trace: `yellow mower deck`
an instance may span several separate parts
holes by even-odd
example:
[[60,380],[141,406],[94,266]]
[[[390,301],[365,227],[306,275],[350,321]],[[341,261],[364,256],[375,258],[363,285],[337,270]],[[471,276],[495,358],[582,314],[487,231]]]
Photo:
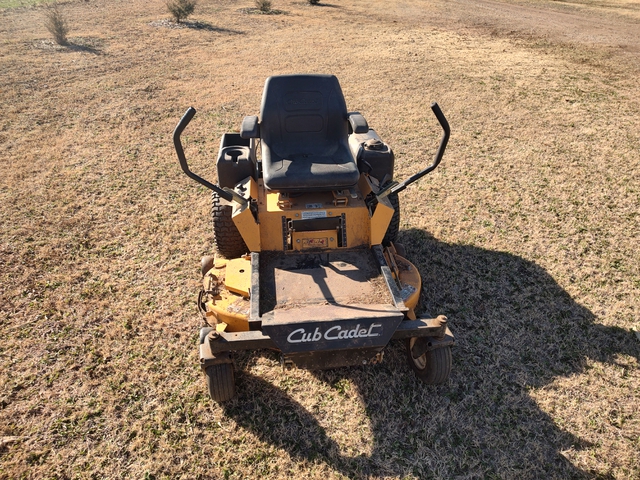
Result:
[[[421,287],[421,279],[415,266],[395,252],[393,247],[384,250],[384,259],[391,265],[390,276],[400,286],[395,299],[371,252],[366,249],[310,253],[276,254],[264,255],[265,260],[260,271],[260,289],[259,312],[270,312],[282,316],[284,312],[294,309],[304,316],[303,308],[332,305],[358,310],[357,305],[373,304],[392,305],[410,320],[416,319],[414,310],[417,304]],[[203,278],[203,290],[206,295],[204,306],[207,323],[217,331],[238,332],[250,330],[251,312],[251,256],[238,259],[216,259],[212,268],[207,271]]]
[[[204,297],[202,305],[209,327],[204,330],[201,338],[200,355],[203,368],[229,361],[228,351],[264,348],[279,349],[285,357],[301,367],[318,369],[378,362],[383,349],[392,338],[432,337],[429,349],[450,345],[454,342],[444,316],[433,319],[417,318],[414,312],[421,288],[420,277],[415,267],[409,261],[397,254],[392,246],[383,250],[380,246],[341,251],[278,253],[274,252],[254,253],[237,261],[217,260],[205,274],[203,281]],[[246,290],[246,275],[229,275],[229,268],[239,268],[246,272],[249,266],[251,281],[249,296],[232,292]]]

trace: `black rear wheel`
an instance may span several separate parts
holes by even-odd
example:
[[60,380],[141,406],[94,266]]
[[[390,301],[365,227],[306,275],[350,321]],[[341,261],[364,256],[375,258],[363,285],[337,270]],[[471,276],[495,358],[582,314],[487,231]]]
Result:
[[224,363],[222,364],[212,365],[206,368],[205,372],[208,389],[211,398],[218,403],[227,401],[231,399],[235,396],[235,381],[233,368],[233,364],[229,363]]
[[394,213],[391,220],[382,242],[384,246],[388,246],[392,242],[396,242],[399,230],[400,222],[400,210],[399,197],[397,193],[391,194],[387,197],[391,204],[394,209]]
[[425,338],[414,338],[407,339],[406,347],[407,359],[409,364],[418,378],[422,381],[427,384],[433,385],[445,383],[450,374],[452,365],[451,347],[447,346],[428,351],[416,358],[413,357],[412,350],[416,342],[429,341]]
[[212,216],[214,235],[214,243],[217,250],[220,254],[229,259],[239,257],[247,253],[248,249],[240,233],[232,220],[232,207],[222,204],[219,196],[216,192],[212,192]]

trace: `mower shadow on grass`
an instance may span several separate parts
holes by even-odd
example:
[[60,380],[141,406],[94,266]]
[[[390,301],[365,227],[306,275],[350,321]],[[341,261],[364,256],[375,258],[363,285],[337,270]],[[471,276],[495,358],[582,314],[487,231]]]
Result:
[[419,230],[401,231],[400,240],[423,277],[422,311],[429,315],[445,313],[456,330],[457,345],[453,351],[454,366],[450,380],[443,386],[429,387],[416,380],[405,362],[402,342],[394,342],[385,349],[385,359],[381,365],[316,372],[316,377],[332,386],[348,383],[356,388],[369,418],[372,435],[370,456],[347,457],[341,454],[339,446],[311,413],[281,390],[253,375],[238,373],[239,398],[224,407],[225,413],[266,442],[283,449],[295,458],[324,463],[348,477],[399,476],[413,475],[420,478],[484,477],[517,478],[580,478],[594,475],[576,468],[560,453],[572,448],[578,451],[589,444],[558,427],[552,418],[539,408],[528,389],[547,385],[559,376],[568,376],[583,371],[587,359],[614,363],[616,353],[640,357],[639,348],[632,335],[622,329],[595,324],[594,314],[574,301],[545,270],[533,263],[511,254],[486,250],[471,246],[446,244]]

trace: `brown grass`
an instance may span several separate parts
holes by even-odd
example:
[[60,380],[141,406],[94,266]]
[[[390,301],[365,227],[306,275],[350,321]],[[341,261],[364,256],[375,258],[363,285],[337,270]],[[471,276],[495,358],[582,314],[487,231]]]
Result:
[[[75,20],[71,47],[54,46],[46,37],[39,7],[0,11],[0,166],[0,478],[570,478],[581,477],[638,478],[640,441],[640,344],[630,329],[639,324],[640,97],[637,50],[606,44],[568,43],[553,34],[535,35],[536,29],[510,29],[494,22],[464,22],[465,4],[411,1],[395,4],[373,0],[309,7],[299,0],[278,3],[289,15],[267,16],[242,14],[252,2],[201,2],[195,17],[208,28],[164,28],[164,1],[69,2],[64,9]],[[211,178],[220,134],[237,129],[243,116],[258,113],[263,82],[268,75],[295,72],[335,73],[340,79],[350,110],[360,111],[397,153],[397,177],[404,178],[430,159],[440,133],[428,105],[437,100],[454,130],[442,167],[402,195],[401,238],[423,277],[423,312],[447,315],[458,340],[450,382],[434,389],[417,383],[405,363],[403,345],[391,344],[381,365],[324,372],[283,370],[275,353],[257,352],[237,356],[239,398],[222,407],[209,403],[197,364],[196,344],[199,320],[194,303],[199,286],[199,258],[210,251],[209,194],[181,174],[170,141],[172,129],[189,104],[199,109],[184,138],[194,169]],[[585,19],[601,10],[616,16],[613,10],[590,3]],[[557,6],[537,3],[552,18]]]

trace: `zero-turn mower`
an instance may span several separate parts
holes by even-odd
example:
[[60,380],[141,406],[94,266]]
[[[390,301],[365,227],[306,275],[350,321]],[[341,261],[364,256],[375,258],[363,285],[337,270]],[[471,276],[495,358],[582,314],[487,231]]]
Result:
[[419,379],[431,385],[445,382],[451,370],[451,346],[455,343],[444,316],[423,319],[414,313],[421,293],[421,277],[415,266],[405,258],[404,248],[396,242],[399,226],[399,192],[439,166],[449,138],[449,125],[436,102],[431,107],[444,132],[432,164],[400,184],[393,180],[394,154],[358,112],[348,112],[339,81],[333,75],[280,75],[266,79],[259,116],[246,116],[238,133],[223,134],[217,161],[218,185],[211,183],[190,171],[179,137],[197,112],[189,107],[174,131],[173,140],[183,172],[212,191],[212,211],[215,244],[219,255],[202,258],[203,288],[197,301],[206,325],[200,332],[200,361],[212,399],[221,403],[236,395],[232,352],[267,348],[281,351],[283,360],[308,369],[323,369],[380,362],[384,348],[391,339],[405,339],[409,364]]

